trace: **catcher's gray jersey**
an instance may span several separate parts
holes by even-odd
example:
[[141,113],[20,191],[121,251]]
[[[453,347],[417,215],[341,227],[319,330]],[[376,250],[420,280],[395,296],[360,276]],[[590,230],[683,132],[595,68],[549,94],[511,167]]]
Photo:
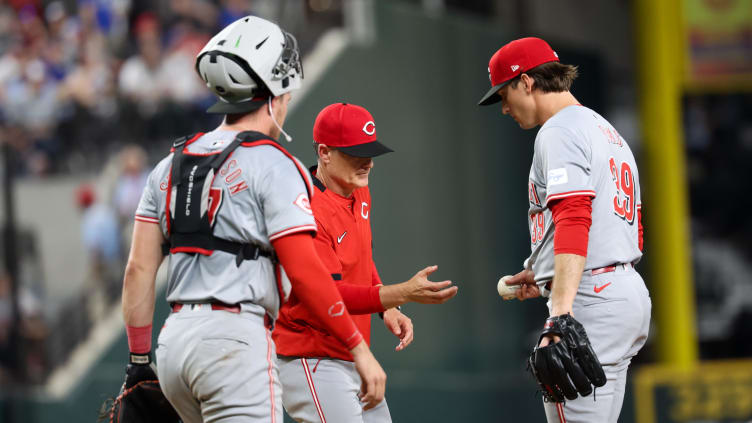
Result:
[[[223,191],[219,201],[212,201],[209,212],[215,217],[214,236],[243,244],[253,242],[270,249],[274,239],[293,233],[304,231],[317,231],[307,192],[312,192],[310,176],[305,168],[293,157],[270,145],[238,147],[223,164],[213,182],[212,189]],[[250,302],[264,307],[275,319],[280,302],[273,264],[267,257],[260,257],[256,260],[244,260],[237,268],[234,255],[216,249],[211,255],[179,253],[170,255],[167,302],[196,303],[218,301],[230,304]],[[163,233],[167,237],[167,219],[165,206],[172,159],[171,153],[157,165],[150,175],[136,213],[136,220],[160,224]],[[231,143],[237,132],[215,130],[202,136],[187,147],[188,154],[217,154]],[[283,275],[285,296],[289,292],[289,283]]]
[[568,197],[584,195],[592,197],[592,223],[589,234],[587,258],[585,270],[595,269],[618,263],[633,263],[642,256],[638,243],[638,210],[641,204],[638,171],[633,155],[628,145],[614,128],[600,115],[588,108],[578,105],[566,107],[545,122],[537,134],[528,185],[529,209],[528,219],[531,241],[531,255],[525,262],[525,268],[534,270],[536,280],[540,282],[550,280],[554,273],[554,227],[551,211],[548,206],[551,201]]

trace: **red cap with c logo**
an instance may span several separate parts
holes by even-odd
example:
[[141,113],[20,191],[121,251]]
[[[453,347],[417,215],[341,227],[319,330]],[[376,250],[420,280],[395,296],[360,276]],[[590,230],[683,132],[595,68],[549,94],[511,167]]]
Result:
[[357,157],[373,157],[394,151],[377,141],[376,125],[372,116],[366,109],[360,106],[346,103],[336,103],[325,107],[318,115],[313,126],[313,138],[314,142],[336,148],[349,155]]

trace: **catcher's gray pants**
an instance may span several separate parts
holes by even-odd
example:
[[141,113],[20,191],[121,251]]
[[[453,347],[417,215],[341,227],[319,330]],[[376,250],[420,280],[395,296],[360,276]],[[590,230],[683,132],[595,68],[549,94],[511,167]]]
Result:
[[275,360],[275,349],[269,330],[265,327],[263,308],[256,306],[258,310],[244,306],[244,311],[239,313],[214,310],[206,303],[199,307],[188,305],[169,316],[160,334],[156,351],[158,375],[164,394],[177,411],[184,423],[241,423],[259,422],[268,423],[283,423],[281,388]]
[[[561,404],[543,402],[548,423],[616,423],[621,410],[625,391],[627,371],[631,358],[637,354],[647,339],[651,315],[651,300],[647,289],[641,277],[631,265],[617,265],[615,271],[592,276],[588,270],[583,276],[573,306],[574,317],[583,325],[596,354],[604,369],[607,379],[607,384],[600,388],[596,388],[594,394]],[[551,300],[548,304],[550,310]]]
[[286,412],[298,423],[391,423],[391,417],[385,400],[372,409],[364,411],[358,397],[361,386],[361,380],[353,362],[329,358],[320,358],[278,357],[280,377],[283,387],[283,402]]

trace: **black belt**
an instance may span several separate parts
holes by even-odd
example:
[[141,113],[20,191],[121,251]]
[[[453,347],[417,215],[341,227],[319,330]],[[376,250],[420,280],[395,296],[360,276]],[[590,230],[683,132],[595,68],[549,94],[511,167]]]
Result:
[[[236,264],[238,267],[243,260],[256,260],[261,256],[266,257],[277,263],[277,256],[273,250],[269,250],[255,243],[239,243],[212,236],[209,240],[209,244],[207,250],[218,250],[232,254],[236,256]],[[170,254],[171,248],[180,247],[190,247],[205,248],[202,246],[197,246],[190,242],[188,238],[192,238],[191,235],[172,234],[172,240],[175,246],[168,242],[162,244],[162,252],[164,256]]]

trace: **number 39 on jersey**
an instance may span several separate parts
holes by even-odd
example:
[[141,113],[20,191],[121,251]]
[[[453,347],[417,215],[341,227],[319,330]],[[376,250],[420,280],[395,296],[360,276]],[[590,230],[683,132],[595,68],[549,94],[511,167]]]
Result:
[[610,157],[609,162],[612,178],[616,186],[616,191],[613,200],[614,213],[631,225],[634,224],[636,211],[636,199],[637,195],[633,172],[630,166],[626,161],[619,164],[616,163],[613,157]]

